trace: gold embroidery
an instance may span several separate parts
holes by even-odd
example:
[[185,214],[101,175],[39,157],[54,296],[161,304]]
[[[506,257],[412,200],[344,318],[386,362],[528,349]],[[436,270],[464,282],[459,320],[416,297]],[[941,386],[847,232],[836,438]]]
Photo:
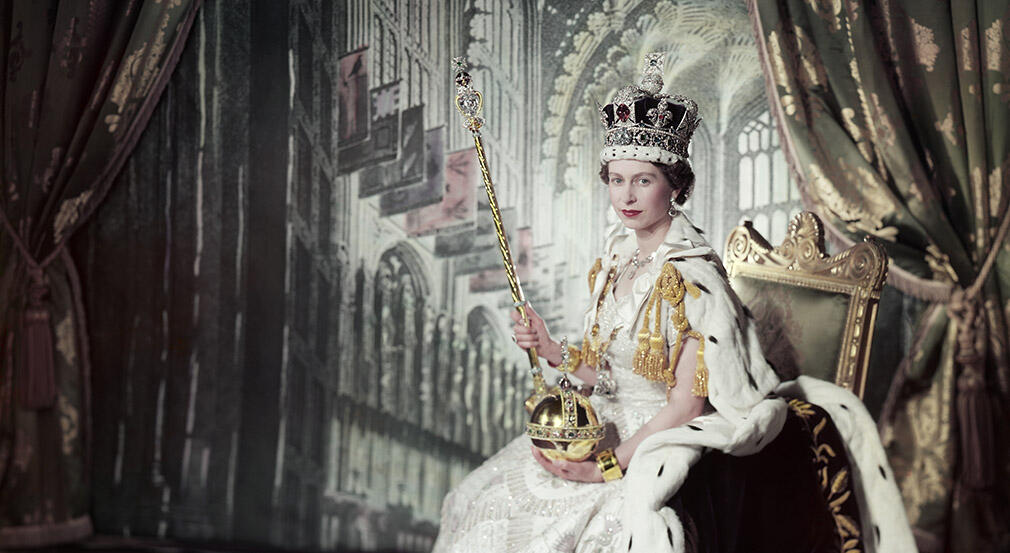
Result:
[[68,199],[63,201],[53,223],[54,227],[54,242],[58,243],[62,241],[65,232],[77,222],[80,212],[92,195],[93,190],[87,190],[77,197]]
[[75,336],[72,318],[67,316],[55,326],[55,334],[57,341],[55,349],[61,354],[68,365],[73,365],[76,361]]
[[[906,436],[911,439],[900,447],[908,458],[897,460],[902,463],[894,465],[896,469],[903,465],[903,474],[896,475],[910,522],[914,527],[931,503],[944,500],[952,486],[950,460],[953,455],[953,444],[951,440],[951,418],[950,407],[953,403],[953,360],[949,350],[943,357],[937,369],[940,373],[925,394],[909,399],[893,430],[894,436]],[[956,325],[950,325],[945,341],[952,345],[956,338]]]
[[[601,357],[605,350],[605,345],[601,344],[599,333],[600,329],[598,322],[600,308],[607,295],[610,291],[616,277],[617,267],[612,265],[608,272],[606,281],[600,294],[597,299],[593,325],[588,333],[584,336],[581,350],[582,354],[582,360],[589,366],[594,368],[598,366]],[[608,341],[606,345],[610,345]]]
[[933,72],[940,49],[935,42],[934,34],[933,30],[916,22],[914,18],[909,18],[913,30],[915,50],[918,62],[924,66],[927,72]]
[[78,410],[63,394],[59,394],[58,399],[58,411],[60,414],[60,421],[62,441],[62,451],[64,455],[69,455],[73,453],[74,444],[77,440],[79,435],[79,417]]
[[590,293],[592,292],[595,286],[595,282],[598,275],[602,268],[601,258],[597,258],[594,264],[590,270],[588,276],[588,281]]
[[174,17],[171,8],[162,12],[158,28],[150,45],[146,42],[142,43],[132,52],[125,57],[108,100],[117,107],[116,112],[108,114],[104,120],[111,134],[121,134],[124,130],[123,123],[128,123],[136,108],[127,104],[138,102],[148,95],[163,61],[170,24]]
[[[786,71],[778,34],[772,30],[767,39],[768,59],[775,82],[784,91],[781,95],[781,102],[786,115],[793,116],[797,114],[797,108],[790,84],[790,80]],[[798,118],[802,120],[802,112]]]
[[985,31],[985,55],[986,69],[992,71],[1000,71],[1005,72],[1005,66],[1010,64],[1010,58],[1005,51],[1004,42],[1004,38],[1003,19],[997,18],[993,22]]
[[[826,209],[839,219],[845,222],[848,229],[854,232],[866,232],[890,241],[894,240],[897,233],[896,227],[884,227],[883,218],[893,212],[894,207],[886,193],[880,190],[876,175],[860,165],[857,179],[849,170],[844,160],[840,158],[837,163],[844,178],[832,180],[826,176],[820,166],[814,163],[809,165],[807,175],[816,203]],[[846,189],[838,186],[834,182],[844,183],[855,181],[851,188],[860,192],[860,197],[848,198],[845,193]]]
[[890,147],[894,147],[896,134],[888,112],[882,106],[879,96],[875,93],[871,93],[871,98],[873,105],[874,115],[879,133],[879,139],[885,144]]
[[956,146],[958,142],[955,132],[953,116],[953,112],[948,112],[945,118],[941,121],[936,121],[934,124],[935,129],[943,134],[943,135],[952,145]]
[[829,23],[830,29],[833,33],[840,29],[839,14],[841,10],[841,0],[808,0],[808,4],[816,14]]
[[[829,473],[830,461],[838,455],[829,444],[820,441],[819,434],[825,428],[828,418],[822,417],[812,430],[811,435],[813,443],[812,450],[822,491],[826,493],[826,498],[835,523],[838,535],[842,542],[842,553],[860,553],[861,534],[857,523],[840,511],[843,505],[853,497],[848,470],[843,468],[833,475]],[[811,404],[798,399],[791,399],[788,403],[791,410],[798,416],[807,421],[816,414]]]
[[842,109],[841,113],[843,118],[843,123],[846,129],[855,142],[859,143],[864,140],[862,131],[854,119],[856,115],[855,110],[850,107],[847,107]]
[[974,25],[969,25],[961,29],[959,35],[961,43],[960,51],[961,69],[964,71],[974,71],[977,57],[977,52],[975,48],[976,41]]
[[800,74],[805,77],[805,83],[807,87],[822,86],[826,83],[826,76],[823,65],[820,61],[820,58],[812,42],[801,27],[795,27],[795,32],[797,51],[804,71]]
[[[1004,179],[1010,176],[1010,155],[1008,155],[1000,166],[995,167],[989,176],[989,215],[996,218],[1000,212],[1000,204],[1002,200],[1002,192],[1006,185]],[[993,233],[997,229],[993,227]]]

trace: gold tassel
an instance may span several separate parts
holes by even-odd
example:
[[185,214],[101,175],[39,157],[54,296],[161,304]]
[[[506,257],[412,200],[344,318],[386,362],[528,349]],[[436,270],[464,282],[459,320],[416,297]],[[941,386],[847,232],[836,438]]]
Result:
[[704,356],[705,343],[703,335],[699,332],[692,330],[687,335],[696,338],[699,342],[699,346],[696,355],[696,366],[692,390],[692,394],[697,397],[708,397],[708,371],[705,363]]
[[[637,335],[638,345],[632,363],[634,372],[650,380],[665,382],[671,389],[677,382],[675,372],[686,337],[696,338],[699,342],[692,394],[698,397],[708,397],[708,371],[704,359],[704,337],[700,332],[692,330],[686,316],[684,302],[685,295],[689,294],[694,298],[700,297],[700,289],[692,283],[685,281],[672,263],[666,263],[663,267],[660,275],[656,282],[643,319],[643,324]],[[670,353],[668,358],[663,355],[664,340],[661,330],[659,309],[664,299],[671,307],[670,321],[677,333],[675,341],[670,347]],[[655,316],[653,330],[649,330],[654,310]]]

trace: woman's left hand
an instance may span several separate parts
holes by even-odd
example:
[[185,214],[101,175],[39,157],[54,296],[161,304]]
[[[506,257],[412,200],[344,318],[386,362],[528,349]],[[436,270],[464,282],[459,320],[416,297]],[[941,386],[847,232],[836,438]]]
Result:
[[579,482],[603,482],[602,475],[596,462],[591,460],[577,462],[560,460],[554,461],[548,460],[539,449],[531,445],[531,449],[534,457],[546,470],[559,477],[567,480]]

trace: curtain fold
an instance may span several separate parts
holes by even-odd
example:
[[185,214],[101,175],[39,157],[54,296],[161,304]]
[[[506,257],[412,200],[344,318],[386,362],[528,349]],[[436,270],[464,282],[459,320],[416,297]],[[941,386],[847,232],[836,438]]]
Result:
[[914,344],[891,382],[870,382],[890,387],[879,425],[922,551],[987,551],[1007,536],[1010,473],[1008,425],[1002,423],[1010,397],[1007,320],[1010,316],[1010,189],[1010,2],[963,1],[946,3],[893,0],[872,3],[836,0],[748,0],[771,106],[777,122],[784,150],[807,207],[819,214],[836,243],[849,245],[869,234],[885,246],[891,258],[888,283],[928,304],[918,321]]
[[87,342],[79,279],[65,244],[101,202],[141,134],[176,63],[201,0],[72,0],[26,1],[0,0],[0,41],[5,49],[0,59],[0,225],[0,393],[0,548],[44,545],[78,539],[91,533],[89,474],[90,389]]

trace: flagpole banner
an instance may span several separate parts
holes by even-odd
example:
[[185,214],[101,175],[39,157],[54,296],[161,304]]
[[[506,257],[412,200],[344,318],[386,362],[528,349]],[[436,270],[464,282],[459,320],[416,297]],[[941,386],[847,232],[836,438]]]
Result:
[[[387,216],[407,212],[414,209],[438,203],[442,200],[445,187],[445,155],[444,148],[446,132],[445,125],[424,131],[424,156],[425,176],[422,182],[393,190],[383,194],[380,199],[380,216]],[[436,239],[436,245],[438,240],[443,238],[439,235]]]
[[[502,263],[496,231],[490,209],[481,209],[478,206],[477,224],[475,229],[455,233],[436,236],[435,243],[435,252],[437,256],[446,257],[469,255],[475,255],[488,250],[493,251],[497,256],[497,263],[492,266],[501,267]],[[514,239],[517,220],[517,213],[515,208],[509,207],[500,210],[503,225],[510,243]],[[484,269],[480,268],[471,268],[471,272]]]
[[401,115],[400,136],[400,155],[402,171],[401,183],[404,185],[415,184],[424,178],[425,161],[423,148],[425,138],[423,129],[424,105],[418,105],[403,111]]
[[337,173],[343,175],[355,171],[372,162],[371,157],[372,146],[370,140],[360,141],[345,148],[341,148],[338,152],[337,161]]
[[473,228],[476,222],[477,202],[478,191],[483,189],[480,170],[477,165],[477,157],[475,147],[447,154],[445,165],[445,190],[442,200],[437,204],[427,206],[407,212],[405,218],[405,224],[408,235],[413,237],[444,233]]
[[338,64],[339,79],[338,86],[338,100],[339,106],[338,137],[342,145],[364,141],[368,135],[369,107],[367,60],[367,47],[345,54],[340,58]]
[[394,188],[398,185],[400,176],[400,166],[397,160],[393,159],[373,165],[362,168],[358,176],[359,186],[358,198],[363,198],[382,193]]
[[[399,97],[400,93],[400,82],[398,81],[371,90],[372,106],[372,120],[370,161],[379,162],[396,158],[398,154],[400,123]],[[395,180],[399,181],[399,174]]]
[[[515,254],[513,260],[519,281],[526,281],[532,273],[532,230],[527,227],[516,231],[517,241],[510,240],[511,249]],[[487,267],[472,275],[469,280],[469,291],[474,292],[488,292],[507,288],[508,284],[501,266],[501,254],[497,251],[493,251],[497,255],[498,267]],[[464,265],[469,262],[466,255],[457,259],[456,266]],[[464,274],[471,271],[462,271],[457,269],[457,274]]]

